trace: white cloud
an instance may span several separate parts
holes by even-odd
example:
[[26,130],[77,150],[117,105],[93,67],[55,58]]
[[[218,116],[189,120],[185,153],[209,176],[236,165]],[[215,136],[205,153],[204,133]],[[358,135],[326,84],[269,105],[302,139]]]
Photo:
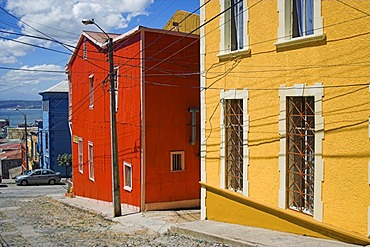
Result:
[[[94,18],[97,23],[105,30],[109,32],[127,27],[128,23],[133,16],[142,15],[147,15],[146,10],[155,0],[107,0],[103,1],[99,0],[37,0],[7,0],[5,9],[22,20],[18,24],[24,34],[28,34],[32,35],[45,37],[44,35],[34,29],[36,29],[64,43],[75,44],[83,29],[97,30],[95,26],[86,27],[80,21],[85,18],[89,19]],[[21,57],[32,51],[34,48],[25,45],[17,44],[11,41],[7,41],[0,38],[0,56],[9,58],[8,60],[4,59],[0,60],[0,64],[2,61],[15,62],[13,58]],[[50,47],[51,43],[42,40],[34,39],[27,39],[30,43],[47,47]],[[61,46],[54,43],[55,47]],[[21,38],[16,39],[21,41]]]
[[1,82],[7,82],[8,85],[12,87],[17,86],[29,85],[34,84],[38,84],[44,81],[59,81],[65,79],[66,75],[64,73],[52,72],[40,72],[40,70],[45,71],[64,71],[64,68],[58,65],[48,64],[42,64],[44,65],[28,66],[23,66],[18,70],[11,70],[1,77]]

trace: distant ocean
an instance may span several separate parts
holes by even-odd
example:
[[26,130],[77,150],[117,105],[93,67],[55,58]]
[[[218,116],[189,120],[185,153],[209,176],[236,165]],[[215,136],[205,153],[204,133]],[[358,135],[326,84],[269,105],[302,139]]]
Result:
[[[0,109],[0,119],[7,119],[10,121],[10,125],[11,127],[15,127],[19,124],[23,124],[24,122],[24,115],[19,112],[14,110],[15,109]],[[26,113],[27,123],[30,124],[35,122],[35,120],[42,119],[42,110],[40,109],[20,109],[25,115]]]

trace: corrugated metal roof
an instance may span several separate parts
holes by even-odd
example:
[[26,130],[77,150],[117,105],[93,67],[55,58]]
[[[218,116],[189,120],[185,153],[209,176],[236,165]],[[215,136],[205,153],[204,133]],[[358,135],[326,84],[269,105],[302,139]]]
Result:
[[[101,48],[107,41],[107,37],[104,33],[100,32],[88,31],[83,31],[83,35],[90,39],[92,41],[96,44],[100,46]],[[114,39],[121,35],[117,34],[107,33],[110,38]]]
[[42,92],[39,93],[42,94],[40,93],[56,92],[68,92],[69,90],[68,80],[64,80],[55,85],[49,88]]

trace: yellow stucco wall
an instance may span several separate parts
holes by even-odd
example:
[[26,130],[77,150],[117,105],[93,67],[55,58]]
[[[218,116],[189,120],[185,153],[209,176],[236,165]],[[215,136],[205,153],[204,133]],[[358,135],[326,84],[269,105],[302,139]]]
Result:
[[199,27],[200,20],[199,15],[190,13],[182,10],[178,10],[171,18],[166,24],[163,28],[163,29],[168,30],[174,30],[173,22],[175,22],[179,23],[178,31],[181,32],[188,33],[193,32],[193,34],[195,34],[199,35],[199,30],[198,28],[195,32],[194,30]]
[[[220,61],[217,55],[220,49],[220,22],[219,17],[205,26],[206,42],[205,66],[206,70],[206,87],[205,98],[206,112],[206,183],[216,187],[220,187],[220,113],[222,106],[220,102],[220,89],[247,89],[249,94],[248,109],[250,127],[248,136],[249,156],[248,178],[249,182],[248,197],[272,207],[278,207],[278,191],[280,186],[278,164],[278,155],[280,150],[278,124],[280,109],[278,89],[281,85],[305,84],[311,86],[320,82],[324,87],[324,94],[322,106],[324,121],[323,157],[324,163],[324,180],[322,184],[323,223],[368,237],[368,209],[370,205],[370,189],[368,181],[368,163],[370,159],[370,144],[368,132],[368,119],[370,115],[370,96],[368,84],[370,80],[370,17],[364,13],[370,13],[370,1],[364,0],[322,1],[323,30],[326,37],[326,42],[310,44],[282,51],[277,49],[274,44],[277,40],[279,22],[277,1],[273,0],[266,1],[248,0],[249,14],[248,30],[251,53],[250,57]],[[207,216],[227,220],[220,213],[221,204],[206,198]],[[205,21],[209,20],[220,12],[220,1],[210,1],[206,6]],[[237,217],[231,214],[230,218]]]

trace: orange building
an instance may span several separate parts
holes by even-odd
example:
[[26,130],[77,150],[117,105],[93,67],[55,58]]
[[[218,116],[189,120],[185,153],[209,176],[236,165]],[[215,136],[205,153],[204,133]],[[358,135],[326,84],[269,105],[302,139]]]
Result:
[[[200,191],[199,180],[200,173],[199,144],[199,107],[200,103],[199,86],[199,36],[182,33],[142,27],[138,27],[122,35],[109,34],[114,43],[114,56],[116,95],[117,108],[116,108],[121,205],[138,211],[160,209],[194,207],[199,206]],[[73,155],[73,183],[75,195],[111,203],[112,199],[112,175],[111,152],[109,72],[106,42],[107,37],[101,33],[84,31],[81,36],[74,53],[68,64],[68,72],[70,88],[70,120],[73,139],[72,151]]]

